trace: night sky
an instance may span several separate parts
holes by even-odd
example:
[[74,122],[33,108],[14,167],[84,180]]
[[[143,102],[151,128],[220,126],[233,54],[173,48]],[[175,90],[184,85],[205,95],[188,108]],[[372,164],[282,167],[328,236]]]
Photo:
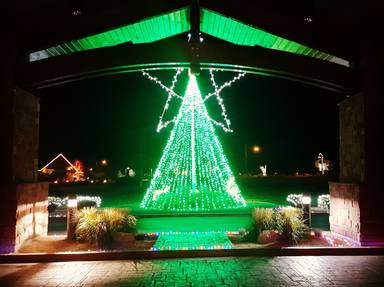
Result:
[[[40,158],[39,167],[61,152],[71,160],[80,159],[88,166],[94,165],[97,160],[108,159],[113,167],[121,169],[129,165],[139,170],[141,163],[145,171],[156,167],[173,125],[157,133],[156,127],[166,99],[167,94],[157,85],[136,72],[85,80],[34,91],[41,99],[40,136]],[[226,133],[217,127],[216,132],[220,139],[233,169],[237,173],[244,168],[244,145],[259,145],[263,151],[258,154],[248,153],[248,168],[259,173],[259,165],[267,163],[269,173],[314,172],[314,161],[320,151],[326,159],[338,161],[338,104],[345,96],[322,89],[295,82],[263,76],[248,74],[222,93],[227,112],[232,123],[233,133]],[[203,95],[213,90],[209,82],[209,73],[205,70],[198,79]],[[211,116],[218,120],[218,105],[213,97],[207,101],[207,109]],[[169,86],[174,72],[168,71],[151,72]],[[176,115],[181,100],[173,99],[165,119],[169,119]],[[182,96],[186,87],[187,72],[185,71],[180,78],[176,90]],[[235,75],[228,72],[217,72],[218,84],[231,78]]]

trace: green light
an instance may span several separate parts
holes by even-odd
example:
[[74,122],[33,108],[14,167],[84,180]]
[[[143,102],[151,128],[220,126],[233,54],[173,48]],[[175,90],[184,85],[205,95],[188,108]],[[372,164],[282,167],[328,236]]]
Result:
[[179,34],[190,30],[190,25],[188,20],[189,8],[186,7],[169,13],[142,20],[142,21],[104,32],[77,40],[67,42],[47,49],[35,52],[30,54],[30,61],[34,61],[50,57],[93,49],[113,46],[129,42],[136,44],[152,42]]
[[[43,50],[29,54],[30,61],[40,60],[46,58],[93,49],[118,45],[123,43],[132,42],[133,44],[148,43],[152,42],[186,32],[190,30],[189,15],[189,6],[181,9],[173,11],[169,13],[145,19],[141,21],[118,28],[76,40],[71,41]],[[298,43],[272,34],[210,10],[203,8],[201,10],[200,30],[204,33],[240,45],[253,46],[257,45],[266,48],[289,52],[316,58],[346,66],[349,66],[349,62],[343,59]]]
[[232,43],[240,45],[253,46],[257,45],[266,48],[288,52],[304,55],[332,62],[349,67],[349,62],[345,60],[298,43],[272,34],[243,23],[235,19],[227,17],[216,12],[203,8],[201,10],[201,31],[212,36],[225,40]]
[[191,74],[183,101],[176,119],[175,124],[163,153],[162,157],[153,177],[150,185],[140,206],[146,209],[153,209],[179,211],[206,211],[218,209],[239,208],[246,205],[238,187],[220,143],[215,133],[213,126],[206,109],[195,76]]
[[225,232],[217,232],[211,231],[209,232],[173,232],[161,233],[158,238],[151,250],[155,251],[170,250],[200,250],[223,249],[231,249],[234,247]]

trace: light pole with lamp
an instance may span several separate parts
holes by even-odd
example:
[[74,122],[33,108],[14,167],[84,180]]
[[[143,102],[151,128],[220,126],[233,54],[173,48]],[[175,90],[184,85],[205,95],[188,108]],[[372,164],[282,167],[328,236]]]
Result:
[[[248,169],[248,150],[249,148],[247,144],[244,144],[244,173],[246,173]],[[256,145],[255,145],[251,147],[251,151],[256,154],[257,152],[258,154],[261,150],[260,146]]]
[[67,200],[67,239],[70,240],[74,240],[75,236],[76,222],[77,200],[77,196],[74,194],[69,194]]
[[302,196],[302,203],[303,217],[305,221],[309,228],[311,225],[311,197],[310,193],[305,192]]

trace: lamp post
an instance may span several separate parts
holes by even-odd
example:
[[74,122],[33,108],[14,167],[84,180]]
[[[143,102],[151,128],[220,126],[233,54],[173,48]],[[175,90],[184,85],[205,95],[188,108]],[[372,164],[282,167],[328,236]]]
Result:
[[303,193],[302,200],[302,204],[303,216],[306,224],[310,227],[311,225],[311,198],[310,193]]
[[77,196],[74,194],[70,194],[69,196],[68,194],[67,207],[67,239],[69,240],[73,240],[75,236],[76,221],[77,201]]
[[[246,173],[248,169],[248,150],[249,148],[247,144],[244,144],[244,172]],[[261,150],[260,146],[256,145],[254,145],[251,147],[251,151],[256,154],[257,152],[258,154]]]

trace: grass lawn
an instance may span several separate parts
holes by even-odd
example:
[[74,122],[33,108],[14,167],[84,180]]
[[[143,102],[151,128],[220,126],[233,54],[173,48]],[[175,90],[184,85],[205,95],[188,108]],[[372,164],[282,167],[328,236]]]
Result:
[[[64,197],[71,193],[79,195],[101,196],[102,200],[102,207],[131,208],[134,215],[138,217],[138,231],[143,233],[177,231],[237,231],[241,228],[247,228],[251,223],[251,210],[255,207],[273,207],[277,205],[287,205],[286,198],[289,193],[297,193],[310,192],[313,198],[312,205],[317,205],[317,195],[328,193],[328,184],[329,178],[317,176],[300,177],[282,176],[272,176],[270,177],[256,177],[240,178],[237,180],[243,195],[247,202],[248,208],[236,209],[237,216],[231,216],[231,211],[227,211],[219,210],[214,212],[210,212],[210,216],[199,216],[195,213],[189,213],[179,214],[176,218],[174,212],[154,211],[142,210],[139,206],[142,198],[145,192],[145,186],[140,190],[139,184],[134,182],[127,183],[93,184],[87,183],[75,184],[50,184],[50,195]],[[329,229],[328,214],[323,215],[317,215],[313,217],[312,222],[314,227],[325,229]],[[229,216],[220,216],[223,214],[229,214]]]
[[[310,192],[313,198],[312,205],[317,205],[317,196],[321,194],[328,194],[328,184],[329,178],[318,176],[297,177],[291,176],[272,176],[270,177],[248,177],[236,179],[238,184],[246,201],[251,204],[251,207],[257,206],[268,207],[276,205],[287,205],[286,198],[289,193],[297,193]],[[83,195],[100,196],[102,199],[102,207],[112,207],[131,208],[134,210],[139,210],[139,204],[145,193],[146,187],[144,186],[140,189],[138,182],[122,183],[101,184],[80,183],[66,184],[50,184],[50,196],[66,197],[70,193],[74,193],[78,195]]]

